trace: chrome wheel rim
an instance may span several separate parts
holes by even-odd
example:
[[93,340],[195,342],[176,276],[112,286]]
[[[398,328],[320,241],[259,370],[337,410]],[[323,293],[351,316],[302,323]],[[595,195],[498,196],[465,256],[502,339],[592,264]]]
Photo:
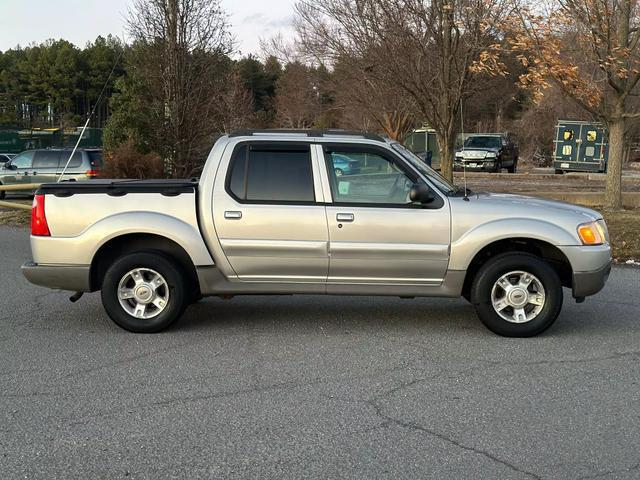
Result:
[[505,320],[512,323],[525,323],[534,320],[540,313],[544,307],[546,298],[545,291],[541,281],[531,273],[523,271],[513,271],[503,275],[495,282],[491,292],[491,302],[496,313]]
[[119,302],[123,309],[130,315],[136,318],[145,319],[150,319],[160,314],[167,307],[169,299],[169,287],[164,277],[154,270],[146,268],[136,268],[126,273],[119,282],[117,294]]
[[341,176],[343,175],[343,171],[340,169],[336,169],[335,172],[336,176]]

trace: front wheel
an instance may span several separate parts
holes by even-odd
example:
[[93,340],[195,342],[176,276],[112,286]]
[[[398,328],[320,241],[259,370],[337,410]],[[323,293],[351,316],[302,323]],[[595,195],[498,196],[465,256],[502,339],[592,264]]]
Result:
[[188,297],[184,277],[180,269],[171,259],[154,252],[138,252],[121,256],[107,271],[103,281],[101,294],[103,305],[111,319],[122,328],[137,333],[156,333],[168,327],[181,316],[188,303]]
[[510,173],[516,173],[517,169],[517,164],[518,160],[516,157],[513,162],[511,167],[508,167],[507,171]]
[[[5,198],[5,192],[4,190],[0,190],[0,200],[4,200]],[[0,186],[4,185],[1,182],[0,181]]]
[[551,326],[559,315],[563,299],[562,285],[557,274],[543,259],[527,253],[504,253],[486,262],[479,270],[473,282],[471,293],[472,302],[481,321],[494,333],[509,337],[529,337],[537,335]]
[[342,169],[338,168],[336,168],[335,171],[335,175],[338,176],[342,176],[344,173]]

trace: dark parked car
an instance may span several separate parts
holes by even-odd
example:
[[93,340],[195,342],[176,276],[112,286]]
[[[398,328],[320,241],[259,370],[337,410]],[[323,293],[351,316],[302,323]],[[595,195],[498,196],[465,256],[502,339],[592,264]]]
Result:
[[505,167],[510,173],[515,173],[517,168],[518,156],[518,148],[511,136],[507,134],[481,134],[477,134],[465,135],[465,139],[462,147],[455,152],[454,169],[459,171],[466,167],[467,170],[473,170],[499,172]]

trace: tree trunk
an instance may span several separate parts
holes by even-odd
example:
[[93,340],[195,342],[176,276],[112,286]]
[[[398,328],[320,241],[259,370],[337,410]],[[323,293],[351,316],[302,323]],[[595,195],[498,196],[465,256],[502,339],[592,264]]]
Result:
[[453,182],[453,162],[455,138],[454,132],[445,132],[444,134],[437,132],[436,135],[440,156],[440,169],[442,176],[451,182]]
[[625,120],[619,117],[609,121],[609,154],[605,190],[605,209],[610,210],[618,210],[622,209],[622,165],[624,157]]

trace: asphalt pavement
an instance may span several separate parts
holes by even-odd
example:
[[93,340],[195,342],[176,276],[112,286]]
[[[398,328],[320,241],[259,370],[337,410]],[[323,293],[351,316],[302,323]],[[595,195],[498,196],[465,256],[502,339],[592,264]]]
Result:
[[640,269],[615,267],[605,291],[579,305],[567,297],[561,317],[547,333],[532,339],[507,339],[493,335],[477,320],[473,308],[463,300],[300,296],[266,296],[206,299],[188,309],[182,320],[164,334],[135,335],[117,328],[102,310],[99,294],[87,294],[76,304],[69,303],[67,294],[30,285],[20,274],[19,265],[30,257],[26,229],[0,228],[0,478],[76,479],[103,478],[261,478],[517,479],[640,478]]

